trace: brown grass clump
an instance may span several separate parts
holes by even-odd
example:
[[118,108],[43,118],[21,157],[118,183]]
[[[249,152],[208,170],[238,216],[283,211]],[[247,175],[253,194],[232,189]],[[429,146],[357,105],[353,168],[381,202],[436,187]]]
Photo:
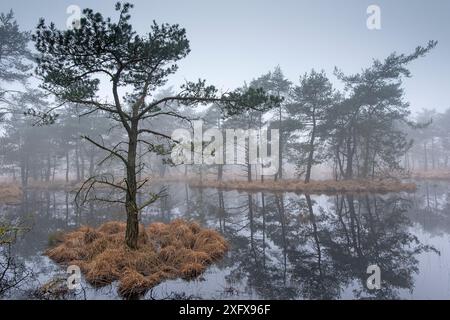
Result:
[[208,188],[213,188],[235,190],[241,190],[257,192],[260,191],[283,192],[291,192],[317,194],[350,193],[379,193],[398,192],[403,191],[412,192],[416,190],[416,183],[407,183],[394,179],[382,179],[380,180],[319,180],[306,183],[300,180],[281,180],[275,181],[271,180],[247,182],[249,181],[235,180],[223,181],[211,180],[190,182],[191,187]]
[[87,281],[95,286],[103,286],[119,280],[118,291],[120,295],[127,298],[142,295],[149,289],[165,280],[177,278],[192,279],[201,275],[210,264],[221,259],[228,249],[228,245],[225,239],[215,231],[202,228],[196,223],[176,220],[168,224],[160,223],[154,223],[145,228],[141,224],[137,250],[129,250],[124,243],[126,224],[121,222],[108,222],[96,229],[84,227],[64,235],[61,240],[56,242],[56,246],[46,251],[46,255],[58,263],[69,265],[78,265],[84,274]]
[[202,274],[205,269],[205,267],[203,264],[197,263],[187,263],[181,266],[181,273],[183,274],[183,278],[188,279],[192,278],[197,277],[201,274]]
[[0,184],[0,203],[9,204],[16,204],[20,202],[22,197],[23,193],[21,189],[17,184],[11,183],[6,183],[4,184]]
[[102,233],[111,234],[115,234],[123,232],[125,232],[126,228],[126,224],[121,222],[113,221],[109,222],[107,222],[100,226],[97,231]]
[[158,284],[155,280],[144,276],[140,273],[135,270],[126,267],[120,281],[118,290],[120,295],[125,296],[136,296],[143,295],[149,288],[154,286]]

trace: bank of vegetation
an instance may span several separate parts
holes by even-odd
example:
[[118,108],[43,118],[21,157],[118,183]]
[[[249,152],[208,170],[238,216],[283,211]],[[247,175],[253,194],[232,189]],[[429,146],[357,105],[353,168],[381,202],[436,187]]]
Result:
[[107,222],[96,229],[87,227],[83,227],[75,231],[62,235],[60,241],[45,252],[51,259],[58,263],[66,265],[76,265],[80,267],[89,283],[98,287],[118,281],[118,291],[121,296],[128,298],[139,296],[144,294],[151,288],[165,280],[178,278],[193,279],[201,275],[209,265],[221,259],[228,249],[228,243],[218,232],[200,227],[197,223],[180,220],[176,220],[168,224],[160,223],[154,223],[145,228],[141,224],[137,249],[132,250],[125,245],[124,240],[126,228],[126,222]]
[[390,179],[384,180],[346,180],[338,181],[334,180],[312,181],[306,183],[300,180],[282,180],[274,181],[270,180],[262,181],[250,181],[235,180],[219,181],[215,180],[191,181],[190,184],[192,187],[207,188],[214,188],[230,190],[255,191],[286,192],[291,192],[313,194],[357,193],[377,193],[400,192],[404,191],[408,192],[412,192],[416,190],[416,184],[412,182],[402,182],[398,180]]

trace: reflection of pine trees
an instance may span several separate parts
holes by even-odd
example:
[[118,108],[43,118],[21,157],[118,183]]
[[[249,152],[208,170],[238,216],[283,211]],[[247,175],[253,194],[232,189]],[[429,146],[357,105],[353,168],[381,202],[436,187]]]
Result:
[[[410,231],[411,220],[431,230],[450,230],[445,222],[448,217],[448,187],[437,187],[430,185],[427,194],[425,186],[414,195],[338,195],[327,198],[304,195],[257,193],[252,194],[208,189],[192,189],[181,184],[168,186],[166,198],[162,198],[142,213],[142,222],[165,221],[180,217],[190,220],[195,220],[207,227],[215,228],[225,235],[231,246],[229,254],[216,265],[224,271],[229,285],[256,297],[271,299],[335,299],[343,296],[343,291],[364,298],[397,298],[400,290],[412,290],[414,273],[418,271],[417,254],[432,249],[421,244]],[[73,195],[59,192],[31,191],[25,194],[23,204],[5,211],[5,218],[19,217],[32,228],[15,247],[16,252],[26,260],[36,259],[47,246],[50,235],[59,230],[68,230],[84,224],[96,225],[108,220],[119,220],[125,218],[120,208],[99,203],[90,203],[85,207],[76,208],[73,203]],[[376,264],[381,268],[382,290],[368,291],[365,285],[367,277],[366,270],[370,264]],[[438,228],[438,221],[444,222]],[[161,187],[155,187],[154,193]]]
[[27,230],[20,239],[14,244],[13,249],[14,253],[26,259],[32,259],[36,256],[40,256],[43,251],[47,249],[50,241],[59,231],[72,230],[83,225],[97,226],[106,221],[115,220],[123,220],[123,210],[115,204],[110,204],[95,202],[89,202],[83,206],[76,206],[74,201],[75,193],[33,189],[31,190],[25,190],[21,203],[17,205],[5,208],[4,212],[4,216],[7,221],[19,223]]
[[414,201],[414,205],[411,209],[408,214],[412,221],[417,223],[425,230],[434,235],[438,235],[444,233],[450,233],[450,188],[449,184],[445,182],[429,181],[424,181],[419,187],[418,191],[408,197]]
[[[223,219],[227,222],[223,231],[233,247],[230,258],[222,263],[233,268],[228,278],[229,282],[245,282],[247,290],[265,298],[284,298],[331,299],[341,297],[342,290],[348,287],[353,289],[353,293],[356,297],[381,298],[396,298],[400,289],[413,289],[413,275],[418,271],[416,255],[430,248],[421,244],[417,238],[407,230],[411,223],[405,214],[411,205],[411,201],[397,196],[365,196],[342,195],[333,197],[331,209],[327,211],[308,195],[302,196],[258,194],[241,194],[237,197],[235,192],[221,192],[226,204],[229,198],[239,199],[241,205],[235,206],[234,210],[221,209],[227,213]],[[382,269],[382,289],[373,291],[366,290],[367,267],[372,264],[376,264]],[[223,206],[224,200],[219,198],[218,207]]]
[[[401,199],[397,196],[386,197],[372,196],[357,196],[347,195],[336,197],[336,204],[338,220],[330,219],[330,228],[324,230],[324,246],[328,248],[330,257],[334,263],[335,271],[348,281],[356,281],[360,283],[354,291],[356,297],[395,298],[399,289],[413,289],[413,274],[418,271],[416,255],[429,248],[421,244],[417,237],[408,232],[409,220],[405,214],[411,205],[410,201]],[[366,269],[370,264],[375,264],[380,267],[382,274],[382,290],[368,291],[365,284],[367,278]]]
[[18,219],[14,219],[15,221],[11,223],[11,219],[5,219],[4,217],[0,217],[0,299],[7,297],[13,293],[11,292],[18,290],[25,282],[30,280],[33,276],[32,270],[27,268],[22,258],[15,255],[13,248],[15,244],[27,230],[26,228],[21,225],[23,223]]
[[[248,217],[238,225],[230,223],[225,235],[230,240],[233,251],[229,261],[233,270],[227,279],[231,282],[246,280],[246,289],[259,296],[270,299],[287,299],[295,297],[295,291],[287,282],[287,234],[284,207],[283,201],[278,197],[267,197],[263,194],[248,194],[246,200],[246,206],[240,209]],[[273,244],[274,240],[271,235],[274,231],[279,229],[281,233],[281,244]]]

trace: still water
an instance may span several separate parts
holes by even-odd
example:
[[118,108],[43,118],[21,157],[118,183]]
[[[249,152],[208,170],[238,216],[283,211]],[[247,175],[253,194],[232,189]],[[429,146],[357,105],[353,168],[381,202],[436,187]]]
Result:
[[[395,299],[450,299],[450,184],[442,182],[422,181],[416,193],[349,195],[309,195],[289,193],[251,193],[190,188],[184,184],[170,184],[165,186],[167,196],[160,199],[142,213],[141,220],[146,224],[156,221],[166,222],[178,218],[198,221],[202,225],[220,231],[230,243],[231,249],[222,261],[212,266],[198,279],[193,281],[173,280],[164,282],[147,293],[144,299],[352,299],[356,298]],[[50,235],[58,231],[71,230],[83,225],[97,226],[106,221],[126,220],[121,207],[95,203],[90,203],[79,208],[73,204],[74,194],[61,191],[29,191],[20,205],[4,205],[0,207],[0,216],[30,229],[17,240],[13,249],[14,255],[33,274],[24,281],[20,289],[9,291],[4,298],[30,298],[30,291],[66,271],[41,254],[48,246]],[[114,284],[100,289],[94,289],[83,281],[81,290],[72,299],[119,299]],[[379,265],[381,272],[381,290],[369,290],[366,285],[368,265]]]

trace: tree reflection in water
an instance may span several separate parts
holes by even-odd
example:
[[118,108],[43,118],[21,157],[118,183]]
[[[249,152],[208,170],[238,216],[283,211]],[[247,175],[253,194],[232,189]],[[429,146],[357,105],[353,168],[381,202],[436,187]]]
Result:
[[[202,293],[201,298],[220,298],[231,294],[251,298],[278,299],[313,299],[370,298],[383,299],[404,297],[406,292],[413,290],[416,274],[419,270],[418,257],[421,253],[435,250],[421,243],[417,237],[417,231],[410,226],[414,222],[429,234],[450,233],[449,198],[449,187],[422,186],[416,194],[311,196],[288,193],[251,193],[205,189],[192,189],[183,184],[170,185],[167,191],[168,197],[158,200],[142,214],[142,222],[165,221],[177,218],[195,220],[204,226],[217,229],[230,241],[231,249],[227,256],[208,272],[219,274],[224,283],[213,277],[202,284],[209,289]],[[106,221],[125,219],[121,208],[95,203],[79,208],[73,206],[73,193],[37,191],[24,195],[24,201],[18,206],[4,208],[4,217],[11,221],[19,218],[32,228],[14,246],[14,252],[18,257],[39,268],[41,273],[53,273],[59,267],[50,263],[41,254],[48,247],[49,236],[59,230],[71,230],[85,224],[96,226]],[[367,266],[377,264],[381,270],[381,290],[367,290]],[[179,293],[185,289],[187,296],[198,295],[185,286],[173,289]],[[94,297],[101,293],[93,291],[90,297]]]
[[[409,231],[411,223],[406,214],[412,205],[412,201],[397,195],[337,195],[329,198],[328,206],[320,205],[309,195],[289,195],[247,194],[245,205],[239,205],[239,214],[230,214],[225,220],[229,221],[224,229],[225,222],[221,222],[223,232],[230,241],[233,249],[229,258],[224,264],[232,267],[232,271],[227,278],[230,283],[245,283],[246,289],[260,297],[270,299],[332,299],[341,298],[344,290],[351,290],[353,297],[384,299],[399,298],[399,290],[405,289],[411,291],[414,285],[413,275],[418,272],[417,254],[434,249],[419,242],[418,238]],[[369,290],[366,285],[368,265],[376,264],[381,268],[381,290]],[[223,198],[218,202],[223,220]],[[246,198],[239,196],[241,203]],[[246,220],[241,213],[247,213]]]

